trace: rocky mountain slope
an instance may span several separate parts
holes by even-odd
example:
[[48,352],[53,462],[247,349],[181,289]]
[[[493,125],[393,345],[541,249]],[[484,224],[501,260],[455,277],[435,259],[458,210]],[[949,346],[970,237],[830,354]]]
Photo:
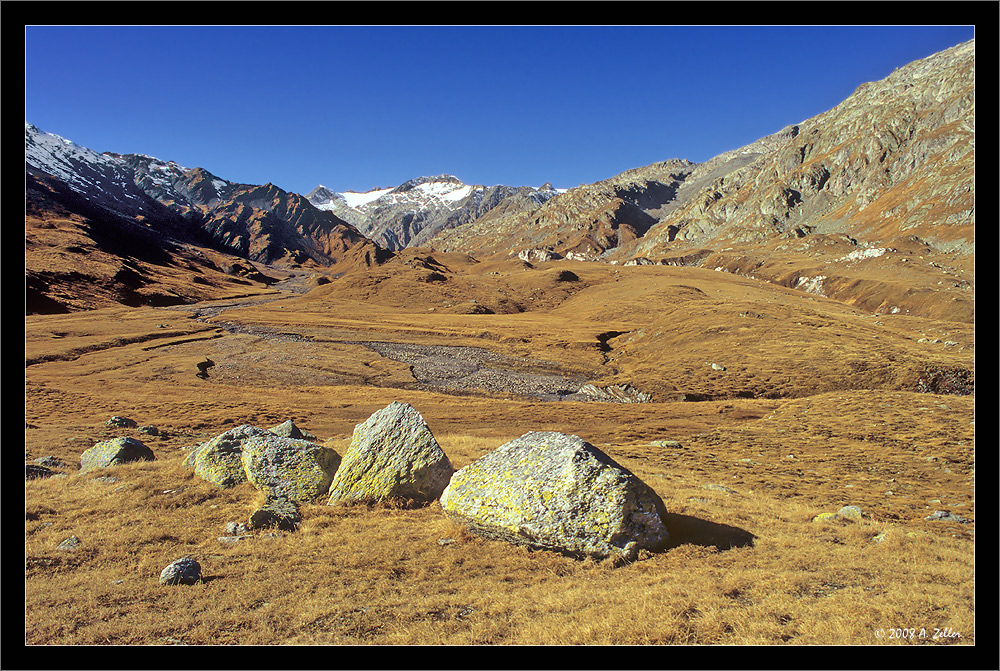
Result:
[[412,179],[397,187],[377,189],[362,193],[354,192],[336,193],[319,184],[307,197],[312,204],[319,209],[331,212],[354,225],[363,233],[386,249],[395,250],[423,245],[439,232],[467,224],[500,207],[506,212],[532,210],[557,195],[557,191],[548,183],[539,188],[527,187],[468,185],[450,174]]
[[330,213],[314,209],[303,196],[287,192],[272,184],[258,185],[239,184],[222,179],[202,168],[188,169],[174,162],[137,154],[99,153],[25,123],[25,160],[28,190],[37,190],[40,181],[64,183],[49,190],[54,194],[64,194],[64,206],[75,207],[70,201],[84,199],[93,212],[103,212],[106,216],[131,218],[152,231],[183,240],[211,245],[220,250],[260,263],[272,263],[282,260],[301,263],[310,260],[323,265],[337,263],[348,249],[368,241],[354,227]]
[[[911,314],[970,322],[974,320],[975,201],[975,42],[971,41],[900,68],[883,80],[862,85],[836,108],[700,164],[675,158],[631,170],[602,181],[561,192],[552,188],[468,185],[449,175],[416,178],[396,187],[338,194],[320,185],[304,198],[274,185],[235,184],[204,170],[136,154],[98,153],[25,124],[26,194],[32,215],[45,221],[46,202],[123,232],[165,249],[177,243],[203,246],[261,264],[334,266],[358,259],[366,265],[383,262],[405,247],[484,256],[519,256],[530,263],[562,258],[634,265],[689,265],[734,273],[846,302],[872,312]],[[44,293],[45,281],[36,273],[30,284]]]
[[[236,282],[266,282],[268,277],[252,264],[310,264],[326,267],[364,257],[379,258],[384,252],[347,222],[313,207],[303,196],[285,191],[272,184],[248,185],[222,180],[203,168],[188,169],[174,162],[137,154],[99,153],[25,123],[26,272],[26,311],[61,311],[104,304],[107,300],[129,304],[168,304],[211,296]],[[219,275],[208,280],[202,271]]]
[[[471,224],[442,232],[427,243],[432,248],[480,255],[506,253],[534,259],[569,258],[636,264],[700,265],[810,290],[876,310],[911,312],[971,320],[975,233],[975,44],[974,40],[898,69],[883,81],[864,84],[836,108],[701,164],[672,160],[628,171],[604,181],[569,190],[531,211],[509,214],[489,213]],[[934,285],[893,277],[904,263],[920,269]],[[925,293],[942,288],[959,290],[946,298],[947,305],[926,305]]]

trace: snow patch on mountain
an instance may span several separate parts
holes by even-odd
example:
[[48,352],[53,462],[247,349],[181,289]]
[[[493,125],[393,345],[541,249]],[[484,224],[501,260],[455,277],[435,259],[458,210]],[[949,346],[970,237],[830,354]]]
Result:
[[345,201],[348,206],[357,209],[362,209],[363,207],[387,194],[393,190],[391,187],[384,189],[377,189],[362,193],[351,191],[335,194]]

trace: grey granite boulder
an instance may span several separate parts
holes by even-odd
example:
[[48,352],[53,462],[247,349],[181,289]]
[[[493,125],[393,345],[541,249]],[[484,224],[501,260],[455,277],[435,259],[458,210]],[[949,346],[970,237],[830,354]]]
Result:
[[81,473],[85,473],[93,470],[131,462],[156,460],[152,450],[139,440],[131,437],[119,437],[107,441],[99,442],[81,454]]
[[256,488],[276,497],[282,497],[294,502],[309,501],[327,492],[342,459],[332,448],[306,441],[268,434],[255,436],[243,441],[241,459],[247,480]]
[[428,502],[437,499],[447,485],[454,471],[452,464],[435,439],[420,413],[407,403],[393,402],[355,427],[350,446],[330,486],[330,505],[341,501],[366,501],[373,502],[400,499]]
[[664,523],[665,508],[660,498],[647,484],[592,445],[576,436],[553,432],[531,432],[505,444],[455,473],[441,497],[441,505],[447,516],[474,534],[493,539],[580,556],[634,560],[641,550],[657,551],[665,548],[669,535]]

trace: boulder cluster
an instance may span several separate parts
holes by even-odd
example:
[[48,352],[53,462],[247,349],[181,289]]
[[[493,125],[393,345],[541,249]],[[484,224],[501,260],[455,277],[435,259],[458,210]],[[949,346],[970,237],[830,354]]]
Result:
[[[263,493],[263,503],[252,512],[245,523],[234,523],[230,536],[236,542],[254,530],[268,528],[294,531],[301,520],[299,504],[323,498],[329,506],[344,502],[400,502],[418,506],[439,500],[444,514],[474,535],[579,557],[634,561],[641,551],[654,552],[665,548],[669,537],[664,521],[666,511],[659,496],[635,475],[579,436],[553,432],[528,432],[456,471],[419,412],[407,403],[393,402],[355,427],[350,445],[343,457],[288,422],[266,430],[246,424],[235,427],[191,449],[184,461],[198,476],[223,488],[247,482]],[[118,438],[92,447],[80,460],[89,469],[153,457],[152,452],[135,438]],[[164,582],[186,582],[171,575]]]

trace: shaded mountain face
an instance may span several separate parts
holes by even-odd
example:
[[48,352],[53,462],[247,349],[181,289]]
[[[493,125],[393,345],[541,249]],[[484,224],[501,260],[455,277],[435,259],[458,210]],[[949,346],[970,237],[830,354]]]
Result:
[[539,188],[527,187],[467,185],[452,175],[414,178],[397,187],[376,189],[363,193],[352,192],[336,193],[320,185],[307,196],[310,202],[319,209],[331,212],[356,226],[359,230],[384,248],[391,250],[422,246],[440,232],[467,224],[502,205],[506,211],[533,210],[559,193],[548,183]]
[[348,250],[360,244],[371,244],[358,230],[332,213],[316,209],[303,197],[268,184],[262,186],[235,183],[219,178],[203,168],[188,169],[173,162],[136,154],[99,153],[52,134],[45,133],[29,123],[25,123],[25,164],[29,191],[42,179],[53,185],[51,194],[59,194],[64,207],[74,210],[84,206],[90,218],[132,219],[151,233],[162,235],[165,243],[172,239],[208,246],[260,263],[311,261],[325,266],[339,262]]

